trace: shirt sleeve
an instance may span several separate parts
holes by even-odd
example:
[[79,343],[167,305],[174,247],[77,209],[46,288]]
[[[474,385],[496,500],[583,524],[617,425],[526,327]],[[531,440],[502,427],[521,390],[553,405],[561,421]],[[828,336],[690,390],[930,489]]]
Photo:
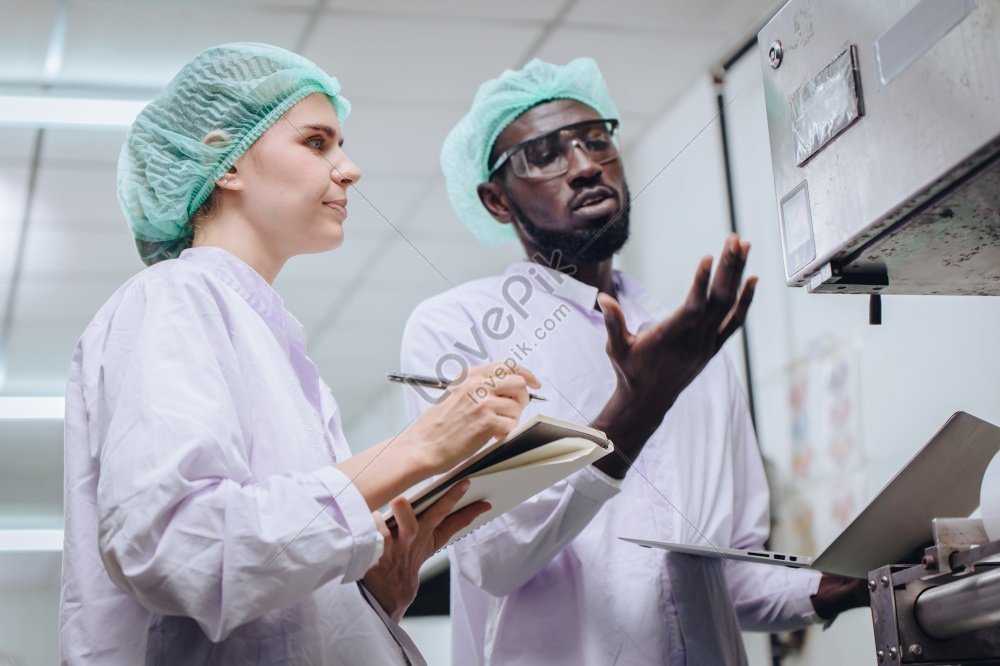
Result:
[[[513,508],[452,545],[451,561],[458,573],[474,585],[495,596],[506,596],[528,582],[557,556],[589,523],[608,499],[619,492],[622,483],[592,467],[588,466]],[[457,367],[459,356],[468,367],[501,359],[476,358],[453,344],[458,332],[467,332],[475,320],[456,304],[452,307],[432,306],[425,302],[411,315],[404,332],[401,355],[401,368],[406,373],[436,375],[444,369]],[[434,395],[406,388],[406,409],[410,417],[415,417],[432,405]]]
[[[813,571],[745,562],[729,561],[726,568],[728,584],[742,629],[753,631],[785,631],[801,628],[813,622],[815,615],[810,597],[817,591],[821,574]],[[730,426],[734,476],[733,530],[730,547],[741,549],[762,549],[769,532],[769,492],[762,461],[743,391],[733,369],[731,360],[726,358],[730,399],[732,407]]]
[[244,377],[226,323],[225,311],[207,285],[160,276],[136,283],[120,302],[103,337],[89,351],[100,358],[100,368],[87,382],[88,417],[99,424],[97,455],[100,469],[97,493],[98,545],[106,569],[113,581],[154,613],[193,617],[212,641],[221,641],[235,628],[274,609],[302,601],[318,587],[337,578],[359,580],[381,555],[382,539],[363,498],[347,477],[332,466],[309,472],[291,472],[259,478],[250,470],[250,446],[281,446],[280,442],[251,442],[249,406],[242,388],[251,378]]

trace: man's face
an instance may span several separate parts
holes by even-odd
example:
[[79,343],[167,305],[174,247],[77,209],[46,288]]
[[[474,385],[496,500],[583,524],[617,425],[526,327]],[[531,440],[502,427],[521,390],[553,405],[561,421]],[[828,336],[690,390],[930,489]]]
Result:
[[[528,251],[539,250],[548,256],[557,249],[571,261],[598,262],[609,258],[623,246],[628,236],[628,209],[629,195],[621,159],[615,159],[600,165],[583,149],[575,148],[571,152],[568,172],[563,175],[545,180],[523,179],[514,174],[509,163],[503,166],[492,179],[501,183],[510,204],[511,218],[524,245]],[[510,147],[568,125],[601,118],[595,110],[575,100],[555,100],[532,107],[505,129],[495,144],[490,162]]]

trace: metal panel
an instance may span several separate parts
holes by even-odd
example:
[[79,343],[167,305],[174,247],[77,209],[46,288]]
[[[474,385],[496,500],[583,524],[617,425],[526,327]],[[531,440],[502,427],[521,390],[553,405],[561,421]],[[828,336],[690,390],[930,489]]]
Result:
[[[928,9],[925,2],[890,0],[790,0],[759,35],[776,196],[780,203],[806,182],[815,256],[803,265],[801,248],[785,246],[786,281],[794,287],[811,283],[811,289],[841,293],[953,293],[1000,294],[1000,168],[996,159],[1000,146],[1000,2],[963,3],[965,14],[955,16],[951,30],[915,31],[913,39],[925,40],[894,61],[891,78],[883,72],[881,89],[876,89],[875,43],[880,37],[896,35]],[[792,96],[852,46],[856,49],[863,115],[832,138],[804,164],[798,167],[791,104]]]

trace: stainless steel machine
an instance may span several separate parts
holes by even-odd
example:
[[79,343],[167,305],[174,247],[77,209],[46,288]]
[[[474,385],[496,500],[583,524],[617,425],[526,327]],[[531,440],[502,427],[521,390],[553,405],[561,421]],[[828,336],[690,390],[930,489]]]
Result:
[[881,294],[1000,294],[1000,2],[994,0],[790,0],[758,34],[787,284],[819,292]]
[[[881,294],[937,294],[1000,295],[1000,0],[790,0],[758,34],[774,179],[787,285],[807,287],[812,292],[870,294],[875,307]],[[875,568],[868,576],[876,648],[875,661],[880,664],[1000,664],[1000,452],[983,478],[956,478],[949,488],[927,487],[917,490],[919,498],[979,488],[983,519],[927,513],[917,520],[928,532],[921,553]]]

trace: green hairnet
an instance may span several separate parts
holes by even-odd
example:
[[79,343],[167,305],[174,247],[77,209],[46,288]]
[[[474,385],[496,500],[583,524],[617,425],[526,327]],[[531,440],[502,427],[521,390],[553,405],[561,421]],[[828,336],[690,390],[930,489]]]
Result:
[[211,194],[215,184],[263,133],[292,106],[313,92],[328,95],[341,123],[351,110],[348,101],[339,95],[340,84],[308,59],[274,46],[252,43],[231,43],[208,48],[186,64],[160,94],[141,111],[129,131],[121,151],[118,166],[118,198],[145,264],[176,256],[191,243],[192,228],[187,222]]
[[489,179],[489,156],[494,144],[502,132],[525,111],[543,102],[559,99],[572,99],[591,107],[604,118],[617,118],[618,114],[597,64],[591,58],[578,58],[561,67],[535,58],[519,71],[507,70],[500,77],[483,83],[478,90],[469,111],[448,134],[441,150],[441,163],[449,199],[457,215],[479,241],[487,245],[495,245],[516,237],[512,225],[498,223],[483,206],[477,194],[477,186]]

